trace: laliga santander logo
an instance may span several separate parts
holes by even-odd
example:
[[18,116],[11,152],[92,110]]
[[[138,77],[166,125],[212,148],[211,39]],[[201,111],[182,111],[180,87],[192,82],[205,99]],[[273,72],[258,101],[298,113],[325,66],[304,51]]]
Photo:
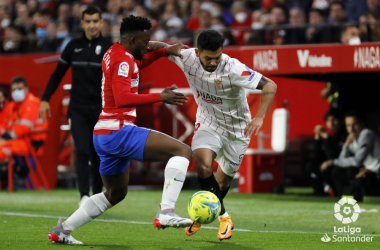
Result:
[[355,199],[349,198],[341,198],[336,204],[335,202],[334,211],[334,215],[336,219],[340,221],[344,224],[348,224],[354,222],[358,219],[360,211],[360,208]]

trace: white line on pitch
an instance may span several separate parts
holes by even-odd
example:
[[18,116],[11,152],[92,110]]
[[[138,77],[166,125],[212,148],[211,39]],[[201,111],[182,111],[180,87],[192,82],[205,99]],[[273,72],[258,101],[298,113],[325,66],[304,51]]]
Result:
[[[253,231],[255,230],[239,229],[235,228],[234,231],[246,232],[257,233],[286,233],[307,234],[323,234],[326,232],[314,232],[292,231],[267,231],[259,230]],[[62,216],[43,215],[35,214],[18,213],[10,212],[6,212],[0,211],[0,214],[11,216],[31,217],[44,218],[52,218],[56,219],[61,218],[65,219],[68,217]],[[148,225],[153,224],[149,222],[129,221],[123,220],[101,219],[96,219],[93,221],[116,223],[135,224]],[[380,235],[368,234],[355,234],[355,236],[367,236],[380,237]],[[207,229],[218,229],[220,228],[214,227],[203,226],[202,228]],[[335,233],[333,234],[340,235],[346,235],[348,234]]]

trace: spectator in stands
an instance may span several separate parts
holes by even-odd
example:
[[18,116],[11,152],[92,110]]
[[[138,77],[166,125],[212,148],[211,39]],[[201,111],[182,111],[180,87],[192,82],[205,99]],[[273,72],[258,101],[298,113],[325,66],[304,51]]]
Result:
[[344,44],[354,45],[358,45],[361,43],[360,36],[360,30],[354,25],[349,25],[345,26],[342,32],[341,38],[341,42]]
[[37,44],[42,52],[56,52],[58,49],[63,39],[58,39],[57,36],[57,25],[54,21],[50,21],[47,25],[46,30],[46,37],[45,37],[38,42]]
[[[322,172],[320,171],[320,167],[323,162],[327,160],[331,160],[339,157],[343,145],[346,139],[347,135],[342,117],[338,109],[333,108],[327,111],[324,118],[326,126],[321,125],[317,125],[314,130],[314,159],[308,163],[306,167],[306,171],[309,180],[313,188],[315,195],[322,196],[327,194],[326,191],[336,191],[331,176],[331,170]],[[331,196],[334,193],[330,193]]]
[[231,32],[226,25],[222,17],[213,17],[211,21],[211,29],[218,31],[222,36],[223,36],[224,40],[223,46],[228,46],[235,45],[235,40]]
[[201,10],[200,5],[201,7],[201,1],[199,0],[195,0],[191,2],[191,15],[187,23],[187,30],[191,31],[195,31],[199,29],[200,27],[199,14]]
[[15,103],[11,112],[7,116],[3,118],[3,124],[0,141],[0,161],[6,161],[11,154],[19,154],[24,155],[29,153],[26,137],[30,139],[34,142],[42,143],[46,138],[46,134],[47,122],[42,122],[38,117],[38,111],[40,103],[40,100],[29,91],[25,78],[21,76],[18,76],[12,79],[11,84],[12,98]]
[[380,41],[380,25],[375,23],[378,21],[376,20],[380,20],[380,16],[376,16],[377,14],[376,12],[372,12],[360,16],[360,30],[364,41],[375,42],[376,42]]
[[4,36],[2,44],[0,47],[0,54],[3,53],[24,53],[28,52],[28,43],[24,38],[24,31],[22,27],[13,26],[9,26],[5,28],[4,32]]
[[289,23],[291,27],[290,29],[287,29],[286,34],[286,43],[289,44],[302,44],[306,43],[306,30],[305,23],[306,25],[306,20],[304,12],[301,8],[297,7],[294,7],[290,9],[289,14]]
[[374,13],[375,16],[380,16],[380,0],[367,0],[367,2],[368,8],[370,12]]
[[210,29],[211,27],[211,20],[212,18],[210,12],[206,10],[201,10],[198,15],[199,19],[199,25],[200,23],[199,29]]
[[161,17],[161,21],[162,21],[167,30],[168,36],[172,38],[177,36],[183,29],[184,27],[184,23],[181,18],[181,16],[180,7],[178,3],[174,2],[169,2],[165,5],[165,9]]
[[323,26],[325,22],[324,16],[321,10],[317,9],[311,9],[309,13],[309,26],[306,30],[305,34],[307,42],[310,43],[317,43],[323,39],[321,38],[324,26]]
[[374,173],[380,168],[380,142],[375,132],[372,131],[366,128],[364,120],[361,114],[357,111],[350,111],[345,116],[345,123],[348,134],[347,138],[343,146],[343,148],[338,158],[326,160],[321,166],[321,171],[325,171],[334,166],[332,170],[332,176],[338,197],[342,195],[342,194],[351,195],[349,187],[350,183],[356,178],[361,178],[370,173]]
[[280,45],[285,43],[285,38],[286,32],[284,29],[277,27],[280,25],[286,24],[287,20],[287,17],[286,10],[283,6],[279,5],[275,5],[271,10],[270,15],[270,23],[271,27],[268,27],[271,29],[264,30],[263,36],[264,40],[264,44],[269,45]]
[[252,23],[252,14],[247,7],[244,2],[239,1],[235,1],[232,5],[231,7],[231,11],[233,16],[233,21],[230,27],[232,29],[232,33],[234,37],[236,45],[243,45],[245,44],[244,37],[251,27]]
[[57,32],[56,37],[62,41],[57,49],[57,52],[62,52],[66,46],[71,40],[72,39],[69,33],[69,29],[67,23],[63,21],[59,21],[57,27]]
[[341,41],[341,25],[345,23],[347,20],[345,8],[343,2],[337,1],[333,1],[330,6],[329,13],[328,22],[330,25],[325,27],[323,32],[321,41],[317,41],[319,42],[328,43],[340,43]]
[[101,32],[102,36],[110,40],[112,39],[111,32],[112,28],[111,23],[109,19],[103,19],[101,28]]

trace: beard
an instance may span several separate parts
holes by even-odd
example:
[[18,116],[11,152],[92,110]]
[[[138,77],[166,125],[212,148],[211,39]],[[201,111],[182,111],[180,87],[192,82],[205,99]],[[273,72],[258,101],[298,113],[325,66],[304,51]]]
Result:
[[199,59],[200,62],[205,71],[210,72],[214,72],[217,68],[217,66],[205,66],[202,61],[202,60]]

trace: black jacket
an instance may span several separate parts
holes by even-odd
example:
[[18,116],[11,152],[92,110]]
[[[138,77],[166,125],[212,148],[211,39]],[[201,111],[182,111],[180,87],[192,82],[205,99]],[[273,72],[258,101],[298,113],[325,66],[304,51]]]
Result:
[[69,42],[62,53],[56,68],[50,78],[42,98],[43,101],[49,101],[52,95],[56,90],[69,67],[72,66],[72,87],[70,93],[70,105],[80,104],[79,105],[101,106],[101,90],[102,68],[101,62],[104,54],[113,43],[109,40],[100,35],[98,38],[90,41],[83,34],[80,38],[74,39]]

